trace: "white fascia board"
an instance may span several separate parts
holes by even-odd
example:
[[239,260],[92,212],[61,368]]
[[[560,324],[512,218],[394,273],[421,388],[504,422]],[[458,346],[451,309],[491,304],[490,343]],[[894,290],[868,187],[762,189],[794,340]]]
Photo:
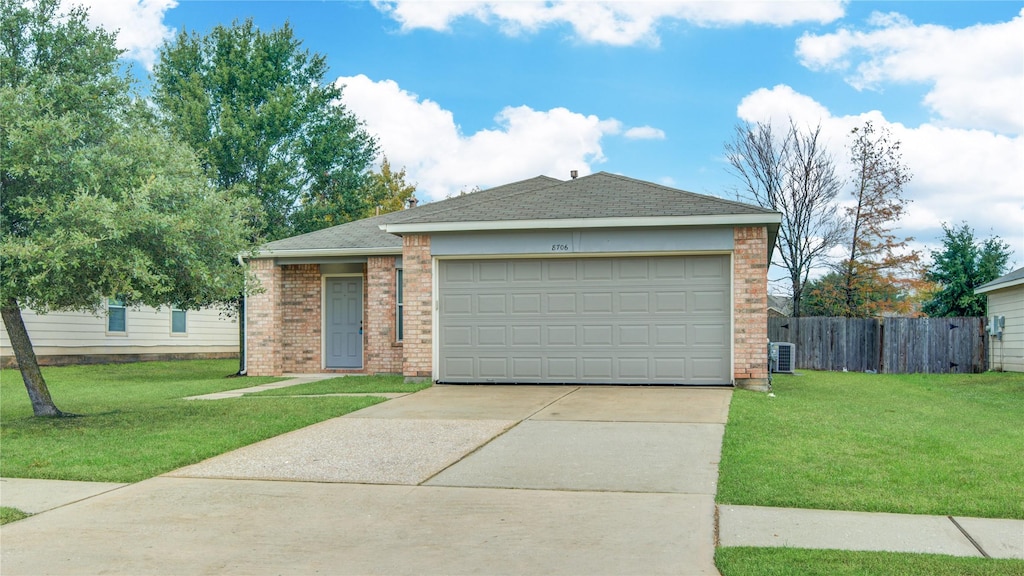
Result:
[[381,224],[380,230],[395,234],[441,232],[557,229],[656,227],[689,226],[756,225],[781,224],[781,214],[776,213],[760,214],[683,216],[645,217],[628,217],[524,220],[417,223],[401,223]]
[[1009,288],[1020,285],[1024,285],[1024,278],[1017,279],[998,284],[993,285],[986,287],[980,287],[974,290],[976,294],[981,294],[999,290]]
[[283,250],[264,250],[249,259],[272,258],[305,258],[347,256],[402,255],[402,247],[352,248],[297,249]]

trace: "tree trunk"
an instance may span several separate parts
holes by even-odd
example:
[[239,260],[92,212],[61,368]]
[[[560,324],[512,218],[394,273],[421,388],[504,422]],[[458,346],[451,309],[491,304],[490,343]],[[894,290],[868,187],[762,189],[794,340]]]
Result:
[[22,317],[21,311],[16,300],[12,298],[7,298],[0,307],[0,311],[25,385],[32,405],[34,416],[57,417],[65,415],[55,406],[40,370],[34,350]]

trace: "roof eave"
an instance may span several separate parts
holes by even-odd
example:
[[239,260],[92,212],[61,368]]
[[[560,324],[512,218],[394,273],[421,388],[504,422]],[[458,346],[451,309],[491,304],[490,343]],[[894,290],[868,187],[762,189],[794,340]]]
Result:
[[390,246],[388,247],[367,247],[345,248],[299,249],[263,250],[256,255],[247,259],[278,258],[300,258],[346,256],[383,255],[402,255],[402,246]]
[[762,213],[757,214],[704,215],[694,216],[623,217],[487,221],[412,223],[393,223],[380,225],[381,230],[395,235],[441,232],[487,231],[554,229],[613,228],[693,226],[756,225],[776,225],[781,223],[781,213]]
[[973,291],[977,294],[981,294],[1003,289],[1009,288],[1020,285],[1024,285],[1024,278],[1020,278],[1004,282],[986,285],[979,287]]

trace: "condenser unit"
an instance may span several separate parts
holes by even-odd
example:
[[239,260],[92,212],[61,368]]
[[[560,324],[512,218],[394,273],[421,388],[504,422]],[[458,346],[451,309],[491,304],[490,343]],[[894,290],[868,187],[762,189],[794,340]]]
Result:
[[773,372],[782,373],[793,373],[795,366],[795,346],[793,343],[779,342],[771,342],[771,350],[773,362]]

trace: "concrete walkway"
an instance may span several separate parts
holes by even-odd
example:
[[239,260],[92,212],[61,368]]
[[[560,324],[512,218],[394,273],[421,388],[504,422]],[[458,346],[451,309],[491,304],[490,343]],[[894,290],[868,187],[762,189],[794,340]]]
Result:
[[2,527],[3,574],[131,573],[248,574],[718,574],[714,566],[714,501],[720,445],[731,392],[725,389],[611,388],[481,386],[435,387],[268,440],[153,479],[119,488]]
[[927,553],[1024,559],[1024,521],[731,506],[714,506],[721,441],[731,393],[727,390],[595,387],[438,386],[299,430],[133,485],[0,479],[0,504],[41,514],[0,528],[4,574],[161,573],[504,574],[717,574],[713,564],[714,546],[782,546]]
[[[285,375],[285,380],[260,385],[214,393],[185,397],[184,400],[215,400],[235,398],[239,398],[245,395],[264,391],[290,387],[313,382],[340,377],[361,377],[361,375],[327,374],[318,373],[316,374],[293,374]],[[324,394],[324,396],[378,396],[391,399],[407,395],[406,393],[371,393],[331,394]]]

